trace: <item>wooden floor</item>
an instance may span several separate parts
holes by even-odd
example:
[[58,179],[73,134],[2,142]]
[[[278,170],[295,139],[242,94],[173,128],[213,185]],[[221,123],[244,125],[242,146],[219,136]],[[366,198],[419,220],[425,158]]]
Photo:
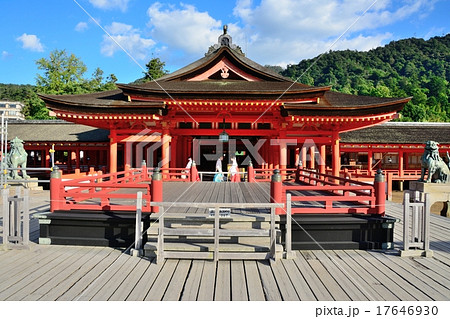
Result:
[[[420,257],[403,258],[396,255],[402,247],[402,222],[395,224],[395,249],[390,251],[329,250],[325,251],[297,251],[296,259],[272,261],[234,261],[222,260],[218,262],[195,260],[168,260],[158,265],[152,260],[134,257],[117,249],[96,247],[48,246],[31,243],[31,250],[16,250],[0,251],[0,300],[317,300],[321,301],[378,300],[394,301],[399,300],[450,300],[450,219],[434,215],[431,219],[431,248],[435,255],[431,258]],[[401,219],[401,205],[388,202],[388,215]],[[176,200],[180,194],[165,187],[165,200]],[[225,192],[220,192],[224,202],[240,194],[226,194],[226,186],[222,186]],[[48,200],[43,199],[38,206],[38,212],[47,209]],[[260,195],[245,200],[258,201],[268,194],[262,189]],[[32,220],[32,229],[36,230],[36,221]],[[243,187],[260,187],[242,183]],[[206,195],[211,189],[205,189]]]

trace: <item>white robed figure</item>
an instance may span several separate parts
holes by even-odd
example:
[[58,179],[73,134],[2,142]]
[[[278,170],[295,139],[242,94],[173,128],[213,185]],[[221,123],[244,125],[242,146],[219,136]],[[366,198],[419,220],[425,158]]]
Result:
[[233,157],[232,160],[232,164],[229,171],[231,175],[231,182],[240,182],[240,176],[237,162],[236,157]]
[[[189,157],[188,160],[188,162],[185,168],[185,171],[183,171],[187,174],[189,173],[192,165],[192,158]],[[181,179],[186,179],[187,176],[185,175],[180,176],[183,178]]]

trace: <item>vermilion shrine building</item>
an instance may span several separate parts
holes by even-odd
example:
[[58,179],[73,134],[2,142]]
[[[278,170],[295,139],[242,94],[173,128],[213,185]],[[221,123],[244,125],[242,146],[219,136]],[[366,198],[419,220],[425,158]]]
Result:
[[[147,166],[157,166],[160,159],[171,159],[162,162],[162,167],[185,167],[188,157],[195,155],[193,148],[196,140],[218,140],[220,134],[225,131],[236,144],[236,154],[249,154],[255,167],[278,168],[294,167],[300,159],[303,165],[325,172],[326,161],[307,160],[313,158],[329,159],[333,175],[338,176],[341,166],[340,137],[342,133],[369,127],[394,119],[410,98],[385,98],[350,95],[331,91],[329,87],[317,87],[301,84],[281,76],[245,57],[240,48],[232,43],[232,38],[225,32],[219,38],[218,44],[211,47],[204,57],[181,69],[154,81],[143,84],[117,84],[118,90],[82,95],[41,95],[47,106],[58,118],[71,122],[109,130],[109,137],[107,162],[109,172],[115,172],[126,163],[136,167],[150,148],[154,161]],[[205,160],[201,157],[198,170],[214,170],[214,162]],[[201,156],[216,152],[214,147],[199,143]],[[255,160],[256,149],[264,161]],[[372,167],[372,156],[368,156],[368,167]],[[228,151],[229,143],[224,143],[224,153]],[[247,162],[242,163],[244,156],[237,160],[245,166]]]

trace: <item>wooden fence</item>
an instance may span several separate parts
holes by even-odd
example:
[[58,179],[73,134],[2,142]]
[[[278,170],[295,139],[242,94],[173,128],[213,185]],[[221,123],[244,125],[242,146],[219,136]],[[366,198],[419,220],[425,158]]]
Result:
[[[240,252],[236,253],[228,252],[220,252],[219,242],[221,236],[270,236],[270,257],[275,259],[276,255],[275,208],[284,206],[283,204],[277,203],[203,203],[181,202],[152,202],[151,205],[158,206],[160,210],[157,249],[157,262],[163,262],[165,258],[193,258],[208,259],[212,252],[196,252],[174,251],[169,252],[165,251],[165,247],[164,240],[166,235],[177,236],[196,236],[205,237],[212,236],[214,240],[213,258],[215,262],[221,259],[266,259],[267,253],[246,253]],[[234,208],[238,209],[255,208],[271,208],[270,219],[270,228],[268,231],[261,229],[221,229],[219,212],[221,208]],[[165,208],[171,208],[174,207],[189,207],[209,209],[207,208],[214,208],[214,229],[191,229],[181,228],[177,229],[165,227],[164,223],[165,215]]]

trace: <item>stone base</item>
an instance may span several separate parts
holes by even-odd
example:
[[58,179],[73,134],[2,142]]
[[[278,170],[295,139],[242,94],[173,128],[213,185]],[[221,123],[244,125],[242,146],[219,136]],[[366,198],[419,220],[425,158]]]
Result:
[[[41,213],[34,216],[39,219],[40,233],[39,244],[64,245],[97,246],[122,247],[126,248],[133,244],[135,239],[135,214],[132,213],[86,212],[81,211],[77,212],[68,212],[60,211],[52,213]],[[149,216],[146,214],[141,217],[144,224],[144,230],[150,226]],[[143,246],[148,236],[143,236]]]
[[430,206],[437,202],[444,202],[444,207],[441,212],[441,216],[450,217],[450,211],[449,207],[450,199],[450,183],[429,183],[414,181],[409,182],[409,191],[417,191],[430,194],[430,199],[431,203]]
[[24,179],[23,182],[7,182],[8,184],[9,185],[13,187],[16,186],[21,186],[31,190],[43,190],[42,186],[38,186],[38,178],[31,178],[27,179]]
[[[396,219],[378,216],[352,214],[298,214],[293,215],[292,228],[292,250],[348,249],[381,249],[385,250],[394,248],[393,239],[394,224]],[[285,244],[285,231],[286,215],[280,215],[280,227],[282,234],[282,243]]]
[[425,257],[429,258],[433,257],[433,251],[431,250],[400,250],[400,256],[403,257]]

